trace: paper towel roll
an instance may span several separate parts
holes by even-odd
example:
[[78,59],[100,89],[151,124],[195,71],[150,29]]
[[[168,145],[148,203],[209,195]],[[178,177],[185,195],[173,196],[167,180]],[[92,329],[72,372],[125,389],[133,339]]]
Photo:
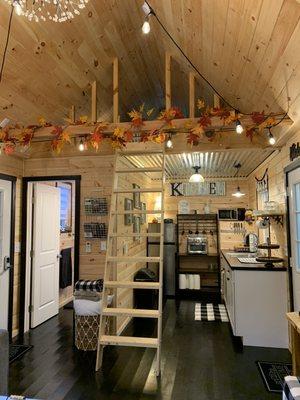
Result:
[[190,289],[194,289],[194,274],[188,274],[188,288]]
[[179,289],[186,289],[187,287],[187,278],[185,274],[179,274]]
[[194,289],[199,290],[200,290],[200,275],[194,274]]

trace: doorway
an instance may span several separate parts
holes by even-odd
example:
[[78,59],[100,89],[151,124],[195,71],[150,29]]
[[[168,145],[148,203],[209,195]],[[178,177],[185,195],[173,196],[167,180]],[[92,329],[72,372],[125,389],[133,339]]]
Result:
[[22,219],[22,258],[21,273],[24,277],[23,284],[21,288],[21,303],[25,306],[20,312],[20,335],[37,326],[58,314],[60,308],[73,299],[73,287],[79,276],[80,201],[80,176],[48,177],[23,178],[23,207],[24,213]]
[[288,253],[289,275],[290,297],[290,307],[291,311],[300,311],[300,160],[296,160],[284,169],[286,179],[287,197],[287,231]]
[[0,329],[8,330],[11,339],[12,336],[13,302],[13,286],[14,276],[13,268],[14,264],[15,230],[15,196],[16,178],[8,175],[0,174],[0,305]]

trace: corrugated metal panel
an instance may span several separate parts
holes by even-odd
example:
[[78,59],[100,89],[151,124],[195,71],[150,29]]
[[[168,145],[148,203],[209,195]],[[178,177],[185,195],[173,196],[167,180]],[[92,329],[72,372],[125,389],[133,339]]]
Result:
[[[201,166],[201,174],[206,178],[232,178],[236,176],[236,170],[233,165],[240,162],[241,166],[238,177],[246,177],[270,155],[274,151],[271,149],[262,150],[254,149],[247,150],[231,150],[212,152],[198,152],[166,155],[166,175],[167,179],[186,179],[190,177],[193,166]],[[160,155],[144,155],[142,156],[129,156],[127,157],[136,167],[156,167],[161,165]]]

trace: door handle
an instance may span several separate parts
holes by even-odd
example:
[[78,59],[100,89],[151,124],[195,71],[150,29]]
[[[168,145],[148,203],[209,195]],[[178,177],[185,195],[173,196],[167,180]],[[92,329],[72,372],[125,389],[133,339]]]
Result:
[[61,253],[60,255],[59,253],[57,256],[57,259],[61,259],[62,257]]
[[6,271],[12,269],[12,265],[10,263],[10,257],[6,256],[4,258],[4,271]]

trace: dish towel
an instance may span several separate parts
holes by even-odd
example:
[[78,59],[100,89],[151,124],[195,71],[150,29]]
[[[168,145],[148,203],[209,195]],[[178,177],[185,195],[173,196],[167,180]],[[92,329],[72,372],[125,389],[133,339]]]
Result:
[[71,251],[72,253],[72,248],[66,248],[68,249],[64,249],[61,251],[60,266],[60,270],[59,285],[61,289],[65,288],[72,285],[72,258]]

